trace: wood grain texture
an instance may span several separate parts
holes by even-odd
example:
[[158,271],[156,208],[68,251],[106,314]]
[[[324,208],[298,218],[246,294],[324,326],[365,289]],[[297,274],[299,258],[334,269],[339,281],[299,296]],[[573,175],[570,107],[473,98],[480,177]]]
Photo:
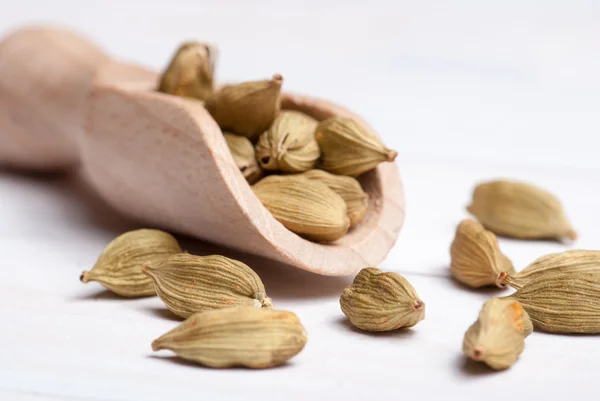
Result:
[[[322,245],[305,240],[284,228],[260,203],[236,166],[220,129],[200,102],[154,92],[158,78],[155,72],[131,65],[105,59],[101,52],[72,34],[29,30],[14,35],[0,44],[0,56],[7,55],[0,65],[0,88],[9,88],[8,96],[0,92],[0,104],[9,106],[0,122],[0,161],[6,164],[38,169],[56,169],[80,164],[83,174],[98,194],[115,208],[147,225],[181,233],[275,260],[322,275],[350,275],[367,266],[376,265],[384,259],[396,240],[404,221],[404,202],[403,189],[396,164],[386,163],[359,178],[370,198],[369,211],[363,222],[334,244]],[[346,109],[323,100],[283,93],[282,108],[302,111],[320,120],[336,114],[353,118],[365,126],[364,121]],[[5,77],[16,74],[13,69],[27,63],[50,64],[62,81],[44,79],[42,67],[30,67],[18,78],[37,82],[37,88],[19,91]],[[31,97],[30,124],[16,125],[10,117],[22,111]],[[19,46],[33,46],[32,41],[45,50],[30,62],[19,50]],[[77,63],[51,61],[63,57],[64,48],[74,52]],[[43,129],[44,124],[52,126],[52,131]],[[13,104],[12,99],[24,99]]]

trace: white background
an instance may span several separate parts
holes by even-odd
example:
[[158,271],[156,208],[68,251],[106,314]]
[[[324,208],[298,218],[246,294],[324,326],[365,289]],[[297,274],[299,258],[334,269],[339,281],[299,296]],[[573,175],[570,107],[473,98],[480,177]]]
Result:
[[[115,56],[161,69],[180,41],[193,37],[219,44],[218,79],[230,81],[268,77],[275,72],[283,73],[287,89],[335,100],[364,116],[399,154],[398,163],[407,187],[407,222],[397,245],[381,268],[402,272],[414,285],[427,306],[427,318],[412,330],[378,336],[359,333],[344,325],[337,298],[349,279],[319,277],[260,261],[252,261],[279,308],[296,311],[310,333],[306,349],[284,367],[266,371],[204,369],[172,358],[168,353],[152,355],[150,341],[176,325],[157,298],[122,301],[93,284],[84,286],[77,281],[80,271],[90,267],[106,243],[120,232],[135,227],[93,197],[75,178],[22,176],[0,171],[0,400],[86,400],[257,399],[263,400],[482,399],[593,399],[600,367],[600,339],[595,337],[561,336],[533,333],[520,360],[508,371],[496,373],[465,361],[460,352],[463,333],[476,317],[482,302],[497,291],[468,291],[448,279],[448,247],[476,181],[497,177],[527,179],[560,195],[580,236],[575,247],[592,249],[600,247],[600,157],[600,1],[342,1],[126,1],[0,0],[0,35],[27,22],[47,22],[72,27],[100,43]],[[544,242],[521,242],[501,239],[501,247],[519,269],[542,254],[567,250],[571,246]],[[206,244],[185,242],[195,252],[215,252]]]

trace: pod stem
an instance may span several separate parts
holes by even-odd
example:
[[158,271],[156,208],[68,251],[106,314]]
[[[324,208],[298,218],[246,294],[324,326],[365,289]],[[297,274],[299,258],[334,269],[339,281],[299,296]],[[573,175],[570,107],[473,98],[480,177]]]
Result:
[[476,361],[480,361],[483,360],[485,354],[484,350],[480,347],[475,347],[470,354],[470,358]]
[[153,277],[151,264],[148,262],[141,265],[141,272],[147,276],[152,277]]
[[272,76],[272,82],[278,85],[279,86],[281,86],[283,82],[283,77],[281,74],[277,73]]
[[273,308],[273,306],[272,299],[269,297],[265,297],[262,301],[262,308]]
[[425,306],[424,302],[419,299],[418,299],[414,301],[412,306],[414,310],[418,311],[423,310],[423,309]]
[[89,276],[90,272],[88,271],[83,271],[80,276],[80,281],[83,283],[88,283],[90,280]]
[[508,273],[506,272],[500,272],[497,278],[496,277],[495,285],[498,287],[503,289],[506,288],[506,282],[508,278]]
[[508,285],[514,289],[517,290],[521,289],[524,286],[518,281],[514,281],[513,277],[509,276],[511,275],[506,274],[506,276],[502,279],[503,284]]
[[393,150],[389,150],[386,156],[387,156],[386,160],[389,162],[393,162],[396,158],[398,154],[397,151]]
[[163,348],[160,343],[161,342],[157,339],[158,340],[154,340],[151,345],[153,351],[158,351],[162,349],[164,349]]

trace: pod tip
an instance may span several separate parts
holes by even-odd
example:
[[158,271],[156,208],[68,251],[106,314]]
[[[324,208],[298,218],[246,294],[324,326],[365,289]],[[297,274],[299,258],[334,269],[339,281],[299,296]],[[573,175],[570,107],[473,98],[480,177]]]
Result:
[[385,159],[389,162],[393,162],[396,158],[398,154],[398,152],[394,150],[389,150],[387,153],[387,159]]
[[420,311],[424,309],[425,305],[425,303],[419,299],[418,299],[414,301],[412,306],[415,311]]
[[470,358],[476,361],[481,361],[484,357],[485,353],[483,349],[480,347],[476,347],[471,351],[470,356]]
[[497,277],[495,282],[496,286],[503,289],[504,288],[506,288],[506,280],[508,276],[508,273],[506,272],[500,272]]
[[572,229],[569,229],[566,234],[567,237],[571,240],[576,240],[578,236],[577,237],[577,233]]
[[265,297],[262,301],[262,308],[273,308],[273,303],[271,298],[269,297]]
[[272,81],[277,84],[281,85],[283,82],[283,76],[281,74],[277,73],[272,76]]

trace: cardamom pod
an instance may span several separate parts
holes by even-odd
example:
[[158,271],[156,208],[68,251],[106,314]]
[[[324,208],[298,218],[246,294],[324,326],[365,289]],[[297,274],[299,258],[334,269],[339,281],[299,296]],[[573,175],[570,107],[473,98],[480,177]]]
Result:
[[515,272],[512,262],[500,251],[497,239],[493,233],[487,230],[480,224],[469,218],[461,222],[457,228],[455,238],[450,248],[451,258],[450,272],[454,278],[465,285],[476,288],[494,284],[501,288],[506,287],[500,280],[507,274],[514,274]]
[[386,148],[377,136],[363,128],[352,119],[338,116],[321,121],[317,127],[315,137],[321,150],[321,167],[331,173],[355,177],[367,171],[374,169],[380,163],[386,161],[390,162],[395,160],[398,152]]
[[520,289],[526,284],[534,280],[547,273],[557,273],[568,274],[581,273],[600,274],[600,251],[586,250],[572,250],[564,252],[549,254],[541,257],[537,259],[518,273],[513,272],[501,277],[501,283],[507,284],[516,289]]
[[319,147],[314,137],[317,123],[315,119],[301,112],[282,110],[269,129],[261,135],[256,146],[256,154],[262,168],[266,170],[293,173],[306,171],[314,167],[320,155]]
[[363,220],[367,212],[369,198],[368,194],[364,192],[359,182],[355,178],[346,176],[334,175],[322,170],[310,170],[302,174],[306,178],[324,183],[335,192],[342,197],[346,204],[347,208],[347,213],[350,220],[350,226],[354,226]]
[[292,312],[269,309],[259,309],[243,306],[210,311],[194,314],[175,328],[153,341],[151,348],[155,351],[166,349],[173,351],[180,357],[214,368],[242,367],[255,368],[268,368],[283,364],[302,350],[307,340],[307,335],[297,316]]
[[271,80],[255,81],[232,85],[224,86],[205,102],[205,107],[223,131],[229,131],[236,134],[245,136],[254,142],[258,137],[270,127],[280,110],[280,93],[283,80],[281,75],[275,74]]
[[498,235],[523,239],[542,239],[567,237],[573,240],[576,239],[576,234],[566,217],[561,203],[554,195],[526,183],[499,180],[487,182],[478,185],[474,190],[472,203],[467,209],[472,214],[489,230]]
[[102,252],[91,270],[82,272],[80,279],[83,283],[94,281],[99,283],[116,294],[126,297],[137,297],[148,296],[156,294],[152,280],[142,273],[142,267],[144,263],[159,264],[170,256],[181,252],[178,242],[174,237],[163,231],[151,229],[139,229],[122,234],[110,242]]
[[224,137],[235,162],[243,175],[251,185],[260,179],[262,175],[262,171],[256,160],[254,147],[248,138],[228,133],[224,133]]
[[267,308],[272,307],[271,299],[266,296],[264,285],[256,273],[249,267],[243,263],[220,255],[198,256],[186,254],[179,254],[172,256],[156,267],[148,265],[143,266],[143,272],[153,280],[158,295],[170,311],[182,318],[186,318],[198,312],[214,309],[245,305],[257,308]]
[[216,50],[210,46],[199,42],[186,42],[181,45],[172,58],[160,81],[158,91],[178,96],[195,98],[202,100],[206,100],[212,95],[213,91],[214,67],[216,55]]
[[463,352],[470,358],[476,361],[482,361],[494,369],[505,369],[511,366],[517,359],[524,349],[524,340],[533,330],[531,321],[527,313],[519,302],[509,299],[492,298],[484,303],[477,321],[471,325],[465,334],[463,344]]
[[583,273],[567,274],[548,272],[527,283],[513,294],[505,298],[519,301],[523,306],[529,315],[535,328],[544,331],[556,333],[600,333],[600,277],[596,274]]
[[362,330],[372,332],[389,331],[404,327],[411,327],[425,318],[425,305],[419,298],[412,285],[398,273],[392,272],[383,273],[380,269],[369,267],[361,270],[354,279],[353,284],[345,289],[340,298],[340,303],[342,311],[353,325]]
[[252,186],[255,194],[265,207],[270,211],[274,218],[291,231],[310,240],[327,242],[336,240],[342,237],[348,230],[350,223],[347,213],[346,205],[343,199],[326,185],[317,181],[313,181],[299,175],[289,176],[280,176],[274,175],[265,178]]

